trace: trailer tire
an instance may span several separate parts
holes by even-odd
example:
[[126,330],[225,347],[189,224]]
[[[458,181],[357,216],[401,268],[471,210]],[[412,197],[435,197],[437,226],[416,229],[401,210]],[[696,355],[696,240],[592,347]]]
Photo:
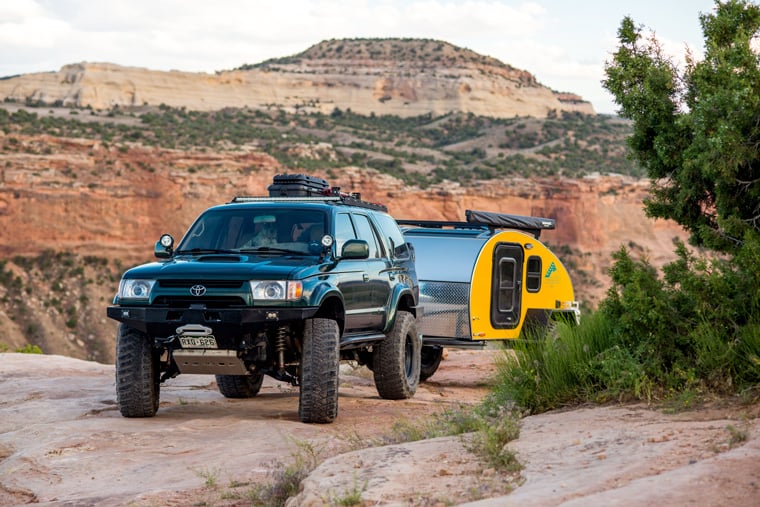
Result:
[[418,335],[415,319],[411,313],[399,310],[392,330],[383,341],[376,345],[373,355],[373,367],[375,386],[380,396],[385,399],[408,399],[414,395],[418,386],[420,378],[420,367],[421,341]]
[[152,341],[148,335],[122,323],[118,328],[116,344],[116,357],[115,374],[117,397],[117,402],[121,415],[125,417],[153,417],[159,408],[160,384],[160,372],[159,353],[153,346]]
[[219,374],[215,375],[217,385],[220,392],[224,397],[238,399],[255,397],[259,392],[263,382],[264,374],[260,372],[256,372],[250,375],[225,375]]
[[421,355],[420,382],[426,381],[428,379],[437,371],[443,356],[443,347],[434,345],[432,346],[422,346]]
[[338,407],[339,365],[340,361],[339,340],[340,331],[337,322],[331,319],[319,318],[313,318],[305,320],[300,374],[299,415],[300,420],[305,423],[330,423],[337,417]]

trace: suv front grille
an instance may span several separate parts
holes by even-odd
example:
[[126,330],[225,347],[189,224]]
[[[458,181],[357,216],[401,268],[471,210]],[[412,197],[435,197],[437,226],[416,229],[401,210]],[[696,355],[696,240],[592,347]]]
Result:
[[168,280],[159,280],[158,283],[161,288],[189,288],[195,285],[202,285],[209,289],[217,288],[226,289],[241,289],[246,282],[239,280],[215,280],[172,279]]
[[159,296],[154,301],[153,306],[163,306],[173,308],[188,308],[192,305],[204,305],[208,308],[219,308],[242,307],[246,306],[244,299],[242,297],[230,296],[187,297],[183,296]]

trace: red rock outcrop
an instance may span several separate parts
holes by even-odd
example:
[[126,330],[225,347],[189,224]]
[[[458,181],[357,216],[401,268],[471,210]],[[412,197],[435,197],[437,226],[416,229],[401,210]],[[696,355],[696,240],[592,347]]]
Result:
[[[274,174],[291,171],[267,155],[251,150],[222,152],[180,151],[133,146],[119,148],[94,141],[65,139],[45,136],[17,136],[17,151],[4,153],[0,176],[0,255],[35,254],[47,249],[62,250],[120,258],[125,264],[150,258],[154,241],[165,231],[180,237],[199,212],[211,205],[226,202],[236,195],[265,195]],[[578,179],[510,179],[467,188],[449,182],[424,189],[405,186],[399,179],[371,170],[346,167],[330,174],[317,174],[348,191],[360,191],[364,199],[385,203],[396,218],[444,220],[463,220],[466,208],[556,218],[557,230],[543,232],[542,239],[554,247],[569,246],[570,253],[562,258],[578,276],[576,282],[578,298],[594,304],[604,293],[611,253],[623,245],[640,248],[656,266],[672,258],[672,237],[685,238],[685,233],[673,223],[648,219],[641,208],[649,185],[644,181],[612,176]]]

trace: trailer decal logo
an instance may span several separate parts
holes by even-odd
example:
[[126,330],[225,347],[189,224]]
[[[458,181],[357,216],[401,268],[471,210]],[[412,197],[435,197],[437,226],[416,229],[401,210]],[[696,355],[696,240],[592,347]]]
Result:
[[556,270],[557,269],[555,264],[554,261],[552,261],[549,267],[545,276],[545,278],[549,278]]

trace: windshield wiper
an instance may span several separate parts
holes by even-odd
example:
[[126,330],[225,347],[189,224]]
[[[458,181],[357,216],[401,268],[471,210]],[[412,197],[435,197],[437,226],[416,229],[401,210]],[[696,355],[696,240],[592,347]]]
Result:
[[219,249],[197,248],[188,249],[178,250],[175,253],[179,255],[186,254],[198,255],[205,254],[235,254],[239,251],[224,249]]
[[239,252],[244,253],[280,253],[298,255],[309,255],[302,251],[296,250],[273,247],[265,246],[255,248],[244,248],[239,250]]

